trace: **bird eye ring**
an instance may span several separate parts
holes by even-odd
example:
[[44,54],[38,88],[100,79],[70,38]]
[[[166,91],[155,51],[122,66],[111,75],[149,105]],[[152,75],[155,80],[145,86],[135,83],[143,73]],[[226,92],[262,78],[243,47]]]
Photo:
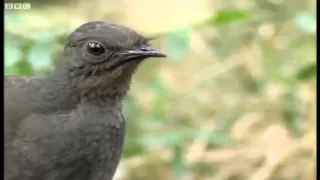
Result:
[[102,54],[106,51],[105,50],[104,46],[97,42],[89,42],[87,46],[87,51],[91,54],[97,56]]

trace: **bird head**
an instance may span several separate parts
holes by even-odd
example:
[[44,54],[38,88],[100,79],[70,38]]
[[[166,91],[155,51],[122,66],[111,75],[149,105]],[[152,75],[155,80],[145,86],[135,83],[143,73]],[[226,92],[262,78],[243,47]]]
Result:
[[93,88],[97,86],[115,84],[128,83],[137,66],[144,60],[150,57],[167,57],[164,53],[157,49],[150,46],[148,39],[139,34],[135,31],[129,28],[118,24],[99,21],[84,24],[79,27],[68,37],[63,60],[64,68],[67,68],[67,72],[70,73],[70,77],[80,80],[78,85],[84,88]]

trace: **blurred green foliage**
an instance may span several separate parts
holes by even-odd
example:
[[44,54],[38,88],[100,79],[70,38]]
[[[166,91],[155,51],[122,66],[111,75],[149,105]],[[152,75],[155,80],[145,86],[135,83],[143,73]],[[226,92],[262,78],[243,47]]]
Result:
[[[235,145],[241,143],[233,138],[230,132],[232,128],[244,111],[243,104],[246,104],[246,97],[256,94],[261,97],[270,83],[281,83],[285,88],[285,95],[279,101],[283,102],[283,112],[284,126],[297,137],[301,137],[301,98],[298,91],[301,84],[313,80],[316,76],[316,61],[312,59],[305,59],[313,56],[302,56],[298,59],[299,51],[307,51],[314,42],[316,30],[316,15],[299,8],[296,2],[274,3],[270,1],[256,0],[254,9],[241,9],[233,8],[223,9],[213,14],[211,18],[196,25],[178,27],[167,33],[165,39],[165,47],[171,60],[183,66],[184,61],[191,47],[192,35],[206,29],[215,29],[219,35],[212,37],[206,37],[211,50],[218,55],[220,61],[227,61],[228,57],[240,51],[249,43],[256,42],[262,50],[262,61],[264,73],[253,77],[246,69],[241,68],[229,74],[235,73],[234,77],[244,88],[243,92],[238,92],[244,98],[233,107],[228,107],[230,112],[222,115],[213,115],[215,110],[210,107],[202,108],[203,116],[214,116],[218,127],[213,130],[198,129],[194,122],[181,114],[174,114],[174,109],[167,111],[169,104],[173,101],[177,101],[190,97],[180,96],[173,97],[163,79],[156,73],[148,76],[154,77],[143,84],[154,94],[149,112],[139,108],[137,96],[133,93],[129,94],[124,103],[124,109],[128,124],[126,144],[124,154],[124,158],[147,154],[156,147],[163,146],[173,152],[173,157],[170,161],[172,170],[176,179],[183,179],[191,171],[185,162],[185,143],[198,139],[207,142],[209,148]],[[51,30],[34,32],[32,36],[16,32],[12,32],[10,28],[6,28],[5,35],[5,75],[34,76],[46,76],[53,70],[55,64],[63,52],[64,42],[69,32],[66,27],[56,27]],[[281,29],[287,21],[293,21],[298,31],[288,39],[288,46],[284,49],[278,49],[271,43],[258,35],[262,25],[266,23],[274,24],[276,35],[281,33]],[[32,27],[27,27],[18,15],[12,11],[5,11],[5,18],[6,26],[24,29],[32,29]],[[206,79],[201,86],[208,86],[209,83],[221,82],[229,83],[219,79],[210,81]],[[206,109],[210,109],[210,113],[206,113]]]

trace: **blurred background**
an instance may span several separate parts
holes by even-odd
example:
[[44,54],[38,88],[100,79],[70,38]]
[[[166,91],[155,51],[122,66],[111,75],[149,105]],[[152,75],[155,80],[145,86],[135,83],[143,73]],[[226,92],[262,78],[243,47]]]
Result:
[[66,36],[77,27],[88,21],[100,20],[116,22],[129,26],[146,36],[159,37],[151,43],[168,53],[169,58],[146,61],[138,70],[133,80],[131,90],[123,105],[128,126],[124,153],[115,180],[316,180],[316,1],[310,0],[173,0],[57,0],[31,0],[25,1],[17,0],[4,3],[30,3],[30,9],[5,9],[5,75],[44,76],[51,72],[62,53]]

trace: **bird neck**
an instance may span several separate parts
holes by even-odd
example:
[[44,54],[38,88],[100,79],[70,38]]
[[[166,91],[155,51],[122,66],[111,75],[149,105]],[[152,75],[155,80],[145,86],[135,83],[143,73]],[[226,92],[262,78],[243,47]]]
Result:
[[61,68],[59,71],[55,71],[47,80],[46,84],[50,85],[54,84],[54,87],[49,87],[54,91],[58,93],[64,92],[63,98],[70,100],[70,99],[74,99],[77,104],[90,104],[98,106],[118,105],[119,103],[121,104],[129,89],[129,84],[131,80],[131,75],[130,77],[126,76],[126,78],[111,78],[107,75],[93,76],[86,77],[82,76],[73,77],[67,70],[63,72]]
[[106,77],[102,76],[90,76],[76,83],[75,90],[79,93],[80,101],[81,103],[88,104],[93,104],[101,106],[117,103],[122,101],[126,95],[128,90],[129,90],[129,85],[125,83],[115,83],[111,81]]

